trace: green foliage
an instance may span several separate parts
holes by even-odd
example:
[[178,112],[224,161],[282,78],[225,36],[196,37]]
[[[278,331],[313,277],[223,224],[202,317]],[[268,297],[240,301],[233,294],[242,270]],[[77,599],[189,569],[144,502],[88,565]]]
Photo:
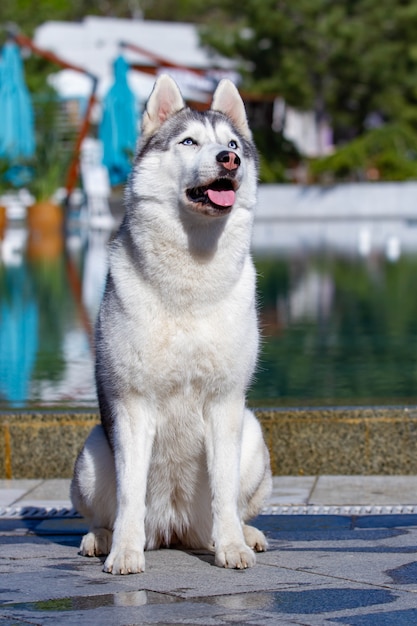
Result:
[[401,181],[413,179],[417,179],[417,134],[415,130],[406,124],[393,123],[367,132],[339,149],[333,154],[324,158],[312,160],[310,164],[311,179],[323,183],[330,183],[340,181],[365,180],[392,180]]
[[300,158],[299,154],[291,142],[285,139],[282,133],[278,132],[274,132],[270,129],[260,129],[253,132],[254,138],[259,152],[260,164],[260,182],[265,183],[284,182],[288,182],[288,173],[289,169],[299,162]]
[[36,27],[49,20],[58,20],[75,21],[83,19],[86,15],[95,15],[125,18],[137,18],[144,17],[148,19],[186,21],[198,21],[203,20],[208,6],[200,0],[155,0],[107,0],[0,0],[0,25],[15,24],[28,36],[32,36]]
[[10,167],[10,165],[9,161],[3,158],[0,158],[0,195],[3,193],[8,191],[11,185],[7,182],[6,175]]
[[203,41],[225,55],[239,60],[247,89],[263,94],[279,94],[291,105],[297,108],[314,110],[319,119],[329,119],[335,131],[336,140],[346,140],[359,135],[365,130],[369,116],[378,111],[386,121],[405,121],[417,125],[417,5],[417,0],[404,0],[393,7],[391,0],[343,0],[337,3],[330,0],[294,0],[290,2],[271,0],[244,0],[237,4],[231,0],[211,0],[212,18],[202,30]]
[[[115,0],[72,0],[3,0],[0,4],[0,23],[16,22],[23,32],[31,36],[35,27],[47,20],[77,20],[89,15],[136,17],[143,15],[146,19],[179,20],[200,23],[201,44],[237,61],[244,80],[243,89],[259,95],[281,95],[289,105],[301,110],[313,109],[318,120],[327,120],[334,130],[335,144],[341,145],[367,132],[370,117],[377,113],[386,124],[405,124],[417,129],[417,0],[402,0],[394,5],[390,0],[290,0],[242,0],[238,4],[233,0],[185,0],[179,3],[174,0]],[[257,141],[261,154],[261,180],[267,182],[285,180],[287,168],[294,159],[280,136],[273,137],[274,151],[268,146],[267,133]],[[414,178],[414,164],[408,156],[400,155],[394,148],[381,151],[377,166],[383,178],[391,176],[398,180]],[[33,56],[26,63],[28,84],[32,93],[38,93],[50,68],[48,63]],[[342,162],[336,167],[338,176],[351,178],[355,164],[356,145],[351,149],[352,164],[344,153],[335,157]],[[359,173],[353,177],[364,177],[359,163]]]
[[39,56],[33,54],[24,61],[25,81],[28,88],[31,93],[37,95],[42,95],[45,99],[46,95],[52,99],[56,96],[54,89],[47,84],[47,79],[50,74],[61,69],[53,64],[49,61]]
[[146,19],[152,20],[175,21],[188,21],[197,22],[204,21],[206,14],[209,9],[210,0],[206,4],[200,0],[181,0],[181,3],[176,0],[141,0],[140,6]]
[[[113,3],[109,3],[104,0],[95,1],[91,0],[1,0],[0,7],[0,24],[4,25],[15,24],[26,36],[32,36],[36,27],[49,20],[77,20],[81,19],[86,15],[110,15],[131,16],[124,1],[120,0]],[[112,13],[112,4],[119,8],[120,11]]]
[[30,181],[27,186],[29,190],[34,196],[37,201],[50,200],[59,187],[65,186],[65,174],[68,164],[63,154],[55,144],[49,149],[43,148],[37,151],[37,157],[33,162],[33,177]]
[[57,120],[59,109],[59,103],[53,94],[46,92],[35,101],[36,121],[36,150],[34,158],[29,161],[27,165],[31,168],[33,174],[32,178],[27,186],[37,201],[49,200],[57,190],[65,184],[65,178],[69,163],[69,154],[64,151],[57,130]]

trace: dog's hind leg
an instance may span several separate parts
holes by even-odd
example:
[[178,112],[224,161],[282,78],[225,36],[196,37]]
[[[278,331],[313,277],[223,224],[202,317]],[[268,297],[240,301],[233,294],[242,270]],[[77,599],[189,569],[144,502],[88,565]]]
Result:
[[[250,410],[246,409],[244,419],[242,442],[240,476],[240,493],[239,506],[243,522],[258,515],[266,499],[271,494],[272,482],[269,457],[269,453],[265,443],[260,425],[258,421]],[[265,551],[267,547],[267,542],[263,533],[256,528],[243,523],[243,531],[246,544],[257,552]]]
[[83,537],[80,548],[81,555],[90,556],[106,555],[110,552],[112,540],[112,533],[116,512],[116,485],[113,455],[102,427],[98,425],[92,430],[75,464],[74,475],[71,485],[71,498],[74,508],[87,519],[89,526],[89,532]]

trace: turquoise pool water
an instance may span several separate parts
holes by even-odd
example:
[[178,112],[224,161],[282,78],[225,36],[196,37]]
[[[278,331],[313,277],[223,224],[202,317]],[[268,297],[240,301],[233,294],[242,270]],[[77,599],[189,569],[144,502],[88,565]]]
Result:
[[[259,306],[263,343],[258,369],[249,397],[251,404],[282,406],[382,404],[415,404],[417,400],[417,251],[403,254],[394,263],[377,253],[363,257],[355,250],[340,252],[329,249],[304,250],[300,247],[284,254],[275,249],[266,255],[257,255]],[[25,230],[9,229],[1,248],[0,277],[0,409],[34,407],[96,407],[93,375],[92,330],[103,288],[106,270],[106,233],[72,232],[67,241],[30,241]]]

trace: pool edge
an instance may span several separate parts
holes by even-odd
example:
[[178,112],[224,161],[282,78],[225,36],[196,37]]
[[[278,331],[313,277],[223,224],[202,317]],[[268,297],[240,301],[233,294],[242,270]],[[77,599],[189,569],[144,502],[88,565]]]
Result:
[[[417,407],[340,407],[336,408],[259,408],[254,410],[262,425],[271,457],[273,475],[315,475],[322,474],[370,475],[393,474],[412,475],[417,473]],[[77,455],[89,431],[99,421],[98,410],[76,410],[63,411],[53,410],[42,411],[0,411],[0,479],[42,478],[69,478]]]

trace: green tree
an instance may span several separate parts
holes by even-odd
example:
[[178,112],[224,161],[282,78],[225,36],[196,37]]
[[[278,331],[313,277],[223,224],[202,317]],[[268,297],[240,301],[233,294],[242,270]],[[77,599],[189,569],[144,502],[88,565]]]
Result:
[[336,139],[345,140],[361,134],[371,122],[376,113],[389,122],[402,120],[417,125],[417,0],[401,0],[394,5],[390,0],[290,0],[243,0],[237,4],[231,0],[211,0],[211,19],[202,32],[203,41],[225,55],[236,58],[240,61],[246,88],[265,94],[281,94],[287,103],[297,108],[314,110],[318,119],[326,118],[330,120],[335,131]]
[[313,181],[328,184],[338,181],[385,180],[395,181],[413,180],[417,179],[417,131],[407,123],[389,123],[379,128],[372,129],[341,147],[332,155],[312,160],[309,165],[310,175]]
[[16,24],[26,35],[31,36],[35,28],[44,22],[50,20],[59,20],[74,21],[83,19],[87,15],[109,16],[124,18],[141,18],[174,21],[198,21],[204,18],[205,13],[202,0],[183,0],[179,2],[175,0],[0,0],[0,24],[4,27],[10,24]]
[[210,5],[200,0],[181,0],[181,3],[176,0],[140,0],[140,5],[143,11],[144,17],[151,20],[176,21],[183,21],[196,23],[205,21],[207,14],[210,9]]

